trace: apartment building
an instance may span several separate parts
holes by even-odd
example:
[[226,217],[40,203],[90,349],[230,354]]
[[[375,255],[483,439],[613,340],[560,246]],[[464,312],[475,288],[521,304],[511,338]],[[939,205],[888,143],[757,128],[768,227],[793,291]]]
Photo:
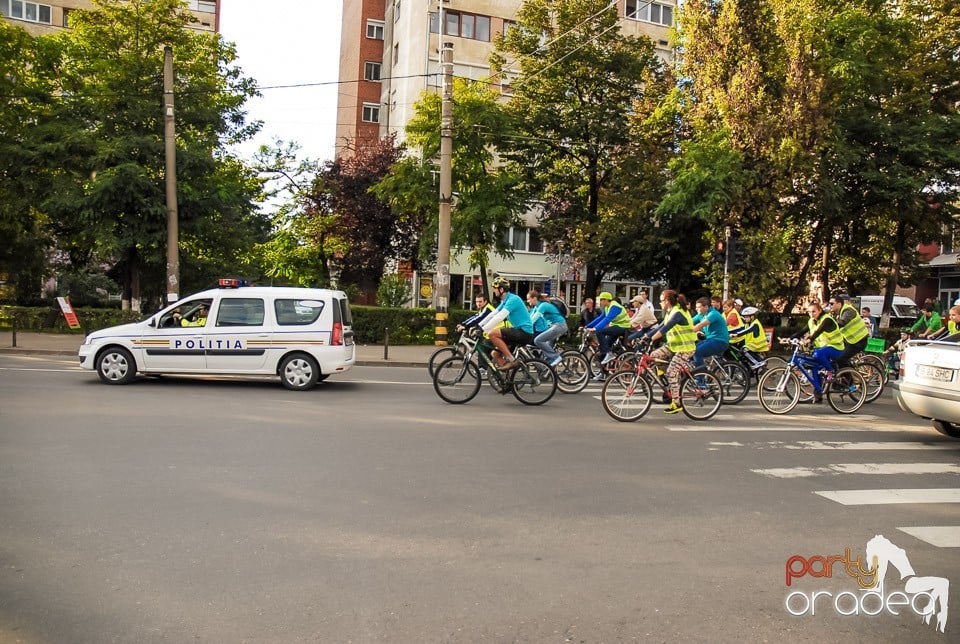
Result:
[[[23,28],[32,35],[51,33],[69,27],[70,13],[75,10],[91,8],[94,4],[89,0],[61,0],[57,2],[36,2],[24,0],[0,0],[0,15],[9,22]],[[215,32],[219,31],[219,22],[220,2],[213,0],[188,0],[188,7],[197,19],[193,26],[197,29]]]
[[[492,77],[489,61],[496,37],[515,22],[522,0],[343,0],[336,154],[349,154],[352,147],[393,134],[402,141],[416,102],[424,91],[440,92],[441,77],[439,52],[442,42],[454,43],[454,76],[476,79]],[[568,256],[547,256],[537,230],[536,214],[531,212],[525,219],[526,226],[502,232],[515,251],[513,260],[492,259],[491,271],[509,277],[519,293],[534,287],[555,292],[563,291],[571,307],[579,307],[583,297],[582,272]],[[667,33],[676,20],[677,0],[615,0],[624,34],[649,37],[664,60],[673,60]],[[470,304],[481,277],[470,271],[465,252],[451,257],[451,303]],[[431,274],[412,276],[420,305],[429,305],[432,293]],[[613,281],[603,286],[629,298],[646,285]],[[509,85],[501,85],[501,91],[508,95]]]

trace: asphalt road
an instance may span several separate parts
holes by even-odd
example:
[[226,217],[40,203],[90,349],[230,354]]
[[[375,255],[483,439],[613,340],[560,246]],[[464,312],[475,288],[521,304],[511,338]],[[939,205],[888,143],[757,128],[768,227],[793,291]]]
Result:
[[[932,543],[903,529],[960,525],[960,504],[910,501],[911,492],[899,492],[899,503],[863,504],[856,490],[881,490],[867,497],[885,499],[886,490],[921,490],[919,501],[960,489],[960,442],[938,436],[925,421],[902,414],[887,395],[852,417],[838,416],[828,406],[801,406],[787,417],[767,415],[751,397],[705,424],[665,415],[656,407],[637,423],[623,424],[607,418],[594,392],[557,396],[543,407],[528,408],[487,388],[464,407],[445,404],[435,395],[423,369],[360,367],[309,392],[287,392],[276,381],[254,379],[147,378],[128,386],[105,386],[70,359],[0,356],[0,642],[955,642],[960,631],[960,549]],[[940,634],[906,608],[898,614],[840,616],[830,596],[818,597],[814,615],[792,616],[784,605],[790,592],[800,613],[811,592],[860,594],[841,562],[831,566],[832,577],[814,577],[812,557],[865,553],[866,543],[878,533],[902,548],[915,572],[907,578],[945,577],[953,583],[945,634]],[[895,567],[886,574],[885,594],[905,588]],[[797,575],[786,585],[786,563],[793,555]],[[851,612],[849,595],[839,603],[841,612]]]

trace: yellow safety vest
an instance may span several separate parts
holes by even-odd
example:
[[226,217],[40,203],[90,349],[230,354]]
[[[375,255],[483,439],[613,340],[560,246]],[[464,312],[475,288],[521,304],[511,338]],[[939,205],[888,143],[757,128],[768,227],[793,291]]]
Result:
[[766,334],[759,320],[755,319],[749,326],[759,330],[759,335],[746,334],[745,339],[745,345],[746,349],[756,352],[766,352],[770,350],[770,348],[767,341]]
[[686,321],[675,325],[668,330],[666,334],[667,345],[670,350],[675,353],[687,353],[695,351],[697,334],[694,330],[694,326],[690,313],[679,306],[675,305],[667,318],[671,317],[674,313],[679,311],[683,316]]
[[613,307],[617,307],[620,309],[616,316],[612,320],[608,325],[624,328],[630,328],[630,315],[624,306],[612,301],[604,311],[604,315],[608,314]]
[[[844,342],[842,334],[839,329],[832,331],[823,331],[814,341],[814,345],[818,348],[829,346],[842,351],[844,347]],[[808,327],[811,334],[822,324],[825,318],[834,319],[829,313],[823,312],[820,318],[820,322],[815,321],[812,317],[808,320]]]
[[853,318],[845,325],[840,329],[843,339],[849,344],[855,344],[863,340],[869,336],[869,330],[862,318],[849,303],[844,303],[841,309],[841,313],[848,309],[854,313]]
[[[729,330],[743,327],[744,323],[743,319],[739,312],[734,308],[729,311],[736,316],[737,322],[735,325],[727,324]],[[745,339],[742,335],[738,337],[731,337],[729,341],[732,344],[738,344],[743,343]],[[729,314],[723,314],[726,320]]]

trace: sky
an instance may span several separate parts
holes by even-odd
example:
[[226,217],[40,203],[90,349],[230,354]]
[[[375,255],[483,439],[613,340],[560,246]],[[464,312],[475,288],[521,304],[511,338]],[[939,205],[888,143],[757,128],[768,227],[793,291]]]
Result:
[[[241,155],[249,159],[259,145],[270,145],[275,137],[287,142],[295,141],[301,146],[300,157],[324,161],[334,156],[339,66],[339,52],[342,0],[272,0],[265,2],[250,0],[222,0],[219,30],[224,39],[236,43],[238,58],[236,62],[246,76],[256,80],[263,96],[247,102],[248,120],[263,120],[262,132],[251,142],[237,148]],[[268,89],[272,86],[328,83],[330,84],[303,88]]]

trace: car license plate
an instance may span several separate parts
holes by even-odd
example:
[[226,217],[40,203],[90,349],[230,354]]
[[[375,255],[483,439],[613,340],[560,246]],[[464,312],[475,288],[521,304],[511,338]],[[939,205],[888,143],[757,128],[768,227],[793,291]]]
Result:
[[949,382],[953,380],[954,369],[943,368],[925,365],[917,365],[916,370],[916,374],[918,377],[941,382]]

